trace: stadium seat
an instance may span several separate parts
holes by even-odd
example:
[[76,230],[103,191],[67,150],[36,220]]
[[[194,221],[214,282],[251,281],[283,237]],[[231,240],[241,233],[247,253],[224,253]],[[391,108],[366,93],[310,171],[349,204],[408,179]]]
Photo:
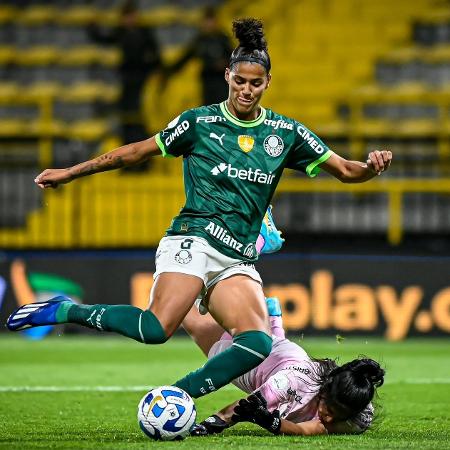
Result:
[[[449,44],[445,39],[450,15],[447,8],[439,8],[433,0],[416,0],[412,8],[410,0],[380,0],[373,2],[356,0],[283,2],[266,0],[262,9],[257,3],[229,0],[220,4],[220,21],[228,29],[232,19],[239,16],[255,16],[263,18],[273,65],[273,82],[264,99],[264,104],[309,126],[334,148],[362,158],[369,146],[387,143],[395,148],[401,161],[391,174],[432,173],[435,167],[444,167],[449,158],[450,113]],[[92,2],[74,0],[47,4],[29,1],[23,9],[11,2],[0,5],[0,138],[17,139],[26,136],[38,150],[38,164],[54,155],[53,161],[64,165],[97,151],[108,149],[111,141],[117,142],[108,111],[118,99],[120,91],[116,69],[120,63],[120,52],[112,47],[106,48],[90,41],[86,27],[95,18],[104,26],[113,26],[119,23],[120,1],[99,0]],[[181,181],[181,163],[155,157],[150,173],[144,175],[120,174],[121,191],[105,188],[104,184],[119,182],[113,175],[90,179],[83,183],[82,206],[84,210],[78,244],[92,246],[125,245],[135,246],[154,244],[183,200],[182,190],[163,192],[162,185]],[[144,109],[150,128],[148,134],[159,130],[183,110],[200,104],[199,64],[193,61],[167,82],[167,90],[161,94],[156,76],[149,80],[144,99]],[[175,60],[194,31],[203,10],[196,1],[159,2],[140,0],[143,26],[155,26],[162,43],[164,61]],[[352,195],[329,195],[311,214],[311,231],[330,226],[330,230],[359,229],[349,217],[362,216],[360,230],[381,230],[386,226],[385,205],[379,198],[365,198],[359,206],[351,206]],[[27,222],[32,242],[43,246],[74,245],[69,225],[62,231],[57,229],[58,210],[66,200],[70,212],[74,201],[75,190],[64,188],[60,196],[47,192],[48,209],[31,213]],[[148,184],[159,186],[153,197],[160,220],[154,222],[141,211],[140,204],[148,199]],[[7,233],[13,246],[27,243],[26,232]],[[31,147],[27,147],[19,158],[31,160]],[[6,236],[0,228],[0,242]],[[126,204],[127,218],[121,214]],[[374,214],[366,212],[374,207]]]

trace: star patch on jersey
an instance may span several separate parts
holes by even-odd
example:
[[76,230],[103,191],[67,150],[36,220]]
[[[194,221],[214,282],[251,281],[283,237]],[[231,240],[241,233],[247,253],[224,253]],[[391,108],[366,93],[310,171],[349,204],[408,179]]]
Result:
[[273,388],[277,391],[281,391],[286,390],[289,386],[289,380],[285,373],[277,373],[270,378],[270,382]]
[[239,135],[238,138],[238,143],[240,148],[246,153],[250,152],[253,148],[254,144],[254,139],[252,136],[246,135]]
[[270,135],[265,138],[265,139],[263,143],[264,148],[267,154],[273,157],[277,157],[283,152],[284,148],[284,143],[282,139],[277,135]]

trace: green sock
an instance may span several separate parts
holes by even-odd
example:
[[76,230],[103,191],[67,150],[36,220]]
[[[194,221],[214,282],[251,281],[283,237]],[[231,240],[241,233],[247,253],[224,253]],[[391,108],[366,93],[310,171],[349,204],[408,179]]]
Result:
[[56,318],[59,323],[74,323],[78,324],[101,331],[113,331],[140,342],[151,344],[157,344],[165,342],[168,338],[157,317],[151,312],[147,310],[145,311],[130,305],[107,305],[103,304],[91,305],[79,305],[68,302],[62,302],[56,313]]
[[59,305],[55,315],[57,324],[58,323],[64,323],[68,322],[68,312],[70,308],[74,305],[74,303],[70,301],[61,301]]
[[174,385],[183,389],[190,395],[195,398],[205,395],[222,387],[241,375],[247,372],[261,363],[270,353],[272,346],[272,338],[263,332],[253,330],[241,333],[233,338],[233,342],[232,346],[210,359],[203,367],[189,374],[174,384]]

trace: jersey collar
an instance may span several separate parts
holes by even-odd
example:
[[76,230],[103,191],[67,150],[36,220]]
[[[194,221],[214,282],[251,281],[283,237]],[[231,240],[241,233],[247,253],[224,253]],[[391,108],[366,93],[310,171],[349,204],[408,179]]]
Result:
[[257,126],[263,123],[266,117],[266,110],[260,105],[261,110],[260,115],[255,119],[251,121],[246,121],[240,120],[233,115],[231,113],[228,109],[227,105],[225,100],[220,105],[221,110],[223,114],[226,118],[228,120],[234,124],[239,126],[248,128]]

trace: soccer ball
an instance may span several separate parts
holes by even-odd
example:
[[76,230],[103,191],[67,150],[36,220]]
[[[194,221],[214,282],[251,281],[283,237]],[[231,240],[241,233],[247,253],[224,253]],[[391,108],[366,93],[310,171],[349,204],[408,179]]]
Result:
[[156,440],[167,440],[182,439],[188,435],[190,429],[195,422],[196,418],[196,410],[195,405],[192,399],[186,392],[179,388],[174,386],[162,386],[149,391],[141,400],[138,407],[138,422],[141,429],[149,438]]

